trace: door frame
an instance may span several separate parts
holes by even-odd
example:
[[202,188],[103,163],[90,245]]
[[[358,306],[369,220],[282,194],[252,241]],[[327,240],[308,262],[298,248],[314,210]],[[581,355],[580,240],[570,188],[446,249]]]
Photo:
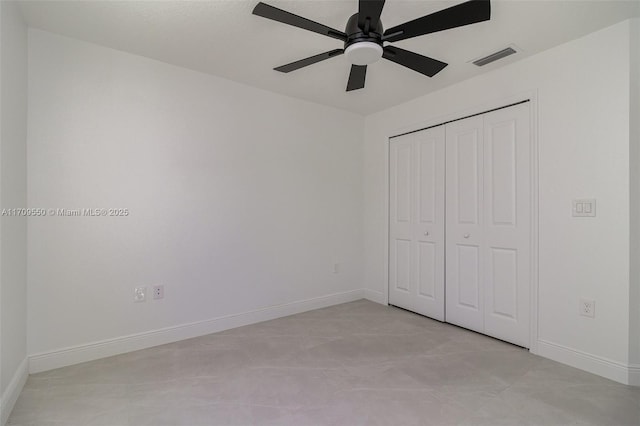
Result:
[[539,271],[538,254],[539,198],[539,168],[538,133],[538,90],[533,90],[493,100],[449,114],[428,119],[420,123],[396,129],[386,135],[385,164],[385,227],[386,243],[384,249],[384,275],[383,304],[389,305],[389,279],[390,205],[390,157],[391,139],[404,134],[421,130],[448,122],[510,106],[517,103],[529,101],[530,105],[529,113],[530,127],[530,169],[531,173],[530,210],[531,218],[530,231],[530,307],[529,311],[530,319],[529,351],[534,354],[538,354],[538,297],[539,283],[538,279]]

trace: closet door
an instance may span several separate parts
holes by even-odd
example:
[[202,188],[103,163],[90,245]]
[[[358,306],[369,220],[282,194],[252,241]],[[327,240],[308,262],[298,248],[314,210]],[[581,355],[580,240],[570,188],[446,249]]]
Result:
[[446,316],[446,321],[479,332],[484,332],[484,295],[483,280],[485,266],[483,260],[484,237],[483,228],[483,175],[484,171],[483,154],[483,116],[477,116],[454,122],[446,125]]
[[444,207],[444,180],[445,132],[444,125],[434,128],[395,138],[390,142],[390,186],[389,303],[444,322],[444,244],[445,240]]
[[446,130],[446,187],[447,213],[446,224],[446,321],[523,346],[529,347],[530,253],[530,191],[531,181],[530,158],[529,103],[526,103],[448,124]]
[[530,265],[530,193],[531,189],[530,154],[529,104],[527,103],[489,113],[484,115],[484,244],[484,274],[483,278],[485,291],[484,326],[486,334],[523,346],[529,347]]

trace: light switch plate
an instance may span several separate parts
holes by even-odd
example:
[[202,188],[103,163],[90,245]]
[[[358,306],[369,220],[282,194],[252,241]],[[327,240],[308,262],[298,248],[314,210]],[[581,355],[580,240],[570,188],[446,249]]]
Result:
[[572,203],[572,217],[596,217],[596,199],[575,199]]

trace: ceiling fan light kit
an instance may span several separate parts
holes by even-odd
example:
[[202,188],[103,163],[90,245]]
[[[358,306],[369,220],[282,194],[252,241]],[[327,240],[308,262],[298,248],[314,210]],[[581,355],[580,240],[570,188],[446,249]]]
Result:
[[384,43],[398,41],[440,31],[489,20],[491,13],[490,0],[471,0],[413,20],[384,31],[380,17],[386,0],[359,0],[359,11],[348,19],[344,32],[329,27],[261,2],[253,9],[253,14],[344,41],[344,48],[322,53],[275,68],[276,71],[287,73],[330,58],[344,54],[352,65],[346,91],[361,89],[365,84],[367,66],[383,58],[430,77],[434,76],[448,65],[444,62],[393,46],[385,46]]
[[350,63],[356,65],[369,65],[381,59],[383,55],[383,48],[378,44],[371,42],[365,42],[355,43],[345,48],[344,53]]

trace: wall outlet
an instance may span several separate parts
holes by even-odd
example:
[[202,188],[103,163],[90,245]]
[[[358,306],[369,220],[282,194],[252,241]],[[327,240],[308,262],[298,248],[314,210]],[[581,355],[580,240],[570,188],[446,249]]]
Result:
[[153,287],[153,299],[160,299],[164,298],[164,285],[157,285]]
[[142,302],[146,301],[146,296],[147,288],[145,287],[136,287],[134,290],[134,302]]
[[594,318],[595,314],[595,301],[586,299],[580,299],[580,306],[579,304],[580,311],[580,315],[588,317]]

